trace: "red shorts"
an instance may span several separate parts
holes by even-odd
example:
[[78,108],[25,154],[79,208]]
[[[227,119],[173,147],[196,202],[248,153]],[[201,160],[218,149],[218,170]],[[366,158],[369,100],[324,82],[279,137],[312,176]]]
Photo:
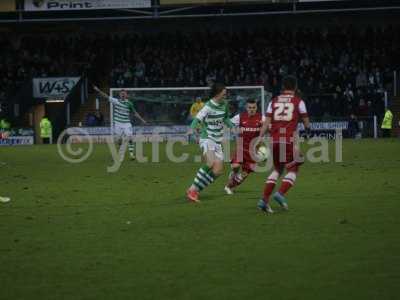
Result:
[[297,172],[300,165],[304,163],[304,159],[299,149],[295,147],[293,143],[273,143],[273,150],[272,148],[273,156],[273,162],[275,170],[281,173],[285,169],[289,171]]
[[244,152],[236,151],[232,157],[231,162],[231,164],[240,164],[242,168],[243,171],[247,173],[253,173],[256,167],[256,163],[251,157],[249,153]]

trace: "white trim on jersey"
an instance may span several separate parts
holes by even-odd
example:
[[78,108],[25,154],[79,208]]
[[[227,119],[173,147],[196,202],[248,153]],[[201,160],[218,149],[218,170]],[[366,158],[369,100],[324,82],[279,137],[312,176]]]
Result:
[[305,102],[302,100],[300,100],[299,105],[299,110],[300,114],[306,114],[307,112],[306,105],[305,107]]
[[240,122],[240,114],[238,114],[236,115],[230,119],[232,123],[236,126],[239,126]]
[[266,113],[272,114],[272,101],[270,101],[268,105],[268,107]]
[[[240,114],[238,114],[236,115],[230,119],[232,123],[236,126],[239,126],[240,124]],[[266,118],[263,114],[261,120],[263,122],[264,122]]]

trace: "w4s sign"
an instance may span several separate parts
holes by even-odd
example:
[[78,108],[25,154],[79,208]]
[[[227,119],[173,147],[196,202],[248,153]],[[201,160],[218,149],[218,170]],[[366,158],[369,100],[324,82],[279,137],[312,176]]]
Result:
[[33,78],[33,96],[36,98],[60,98],[64,99],[71,91],[78,82],[79,82],[80,78],[78,77],[55,77],[57,78],[51,77],[53,78]]

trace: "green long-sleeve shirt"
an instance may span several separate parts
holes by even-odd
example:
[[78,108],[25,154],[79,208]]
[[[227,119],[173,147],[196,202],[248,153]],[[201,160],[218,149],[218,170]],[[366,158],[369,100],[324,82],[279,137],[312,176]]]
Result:
[[191,124],[191,128],[195,129],[200,125],[202,126],[201,131],[201,138],[207,138],[212,140],[220,144],[223,138],[223,134],[224,124],[230,128],[232,128],[234,125],[229,118],[228,107],[226,103],[218,103],[211,99],[205,105],[199,112],[194,119]]

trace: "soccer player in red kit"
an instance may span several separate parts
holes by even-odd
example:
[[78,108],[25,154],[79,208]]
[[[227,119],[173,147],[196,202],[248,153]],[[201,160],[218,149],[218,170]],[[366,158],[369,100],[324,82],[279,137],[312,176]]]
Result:
[[262,120],[263,118],[261,113],[257,112],[257,100],[249,99],[246,104],[246,111],[236,115],[231,120],[235,126],[239,127],[240,133],[236,145],[236,150],[231,161],[231,167],[232,171],[229,177],[229,179],[224,189],[227,194],[233,194],[232,190],[243,182],[249,174],[253,172],[256,166],[256,162],[254,161],[255,155],[255,143],[259,135],[262,124]]
[[303,158],[300,153],[299,149],[295,146],[295,139],[297,135],[297,126],[300,118],[303,121],[307,135],[310,131],[310,123],[305,104],[303,100],[296,95],[297,85],[296,77],[288,76],[282,80],[283,90],[282,94],[272,99],[268,106],[266,114],[266,118],[260,131],[261,139],[268,130],[272,141],[272,152],[274,169],[267,179],[264,189],[263,197],[258,204],[258,208],[268,213],[274,213],[269,204],[270,197],[275,187],[278,178],[283,175],[286,169],[286,174],[283,178],[279,190],[273,195],[273,199],[278,202],[280,206],[286,210],[288,209],[287,200],[285,196],[288,191],[295,183],[299,167],[303,162]]

